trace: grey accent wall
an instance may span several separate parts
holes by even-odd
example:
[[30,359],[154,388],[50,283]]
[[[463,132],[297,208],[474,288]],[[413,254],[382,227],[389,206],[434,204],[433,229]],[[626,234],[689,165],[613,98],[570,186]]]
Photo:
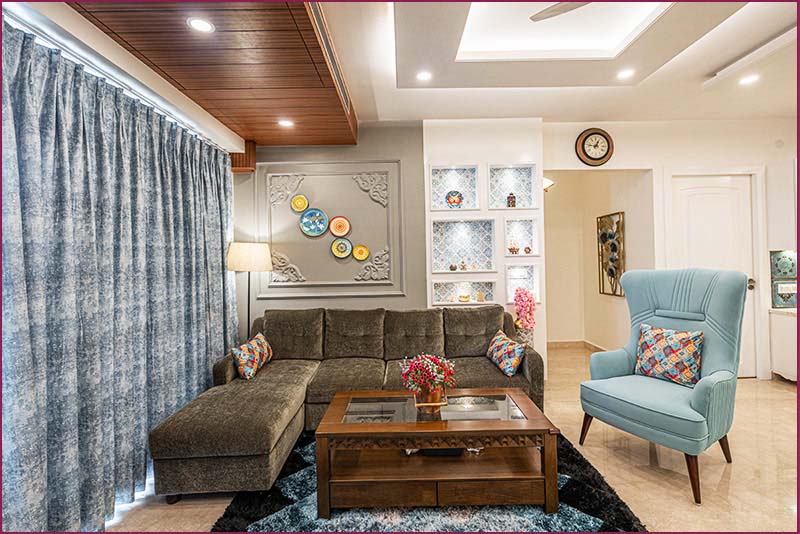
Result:
[[[257,163],[307,163],[400,161],[402,207],[402,232],[404,296],[371,297],[367,296],[341,298],[337,297],[322,298],[309,287],[308,297],[279,299],[256,299],[258,274],[253,273],[250,295],[247,294],[247,273],[237,273],[237,293],[239,304],[240,334],[244,338],[248,298],[251,306],[251,322],[268,308],[273,309],[327,307],[355,309],[382,307],[389,309],[426,308],[426,281],[423,142],[422,123],[416,121],[373,124],[361,124],[359,131],[359,144],[355,146],[329,147],[258,147],[257,152]],[[255,240],[257,233],[256,173],[234,175],[234,213],[235,239],[243,241]]]

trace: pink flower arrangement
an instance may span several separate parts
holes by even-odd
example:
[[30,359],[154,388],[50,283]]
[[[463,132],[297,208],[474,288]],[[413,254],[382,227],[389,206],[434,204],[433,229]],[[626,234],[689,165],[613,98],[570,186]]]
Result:
[[533,329],[536,323],[534,317],[536,306],[534,295],[526,288],[518,287],[515,291],[514,298],[514,302],[517,318],[516,323],[517,327],[527,330]]
[[422,354],[410,360],[406,358],[400,363],[404,387],[413,392],[418,393],[435,392],[445,387],[455,387],[455,378],[454,363],[444,358],[426,354]]

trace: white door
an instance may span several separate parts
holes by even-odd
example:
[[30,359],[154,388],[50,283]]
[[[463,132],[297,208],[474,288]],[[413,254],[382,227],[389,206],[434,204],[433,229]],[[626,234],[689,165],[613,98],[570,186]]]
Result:
[[[670,268],[683,268],[694,267],[739,270],[754,279],[754,270],[751,195],[751,177],[747,175],[729,176],[685,176],[672,178],[671,215],[666,228],[668,248],[667,263]],[[756,377],[754,291],[747,291],[743,322],[739,377]],[[763,288],[769,281],[759,281]]]

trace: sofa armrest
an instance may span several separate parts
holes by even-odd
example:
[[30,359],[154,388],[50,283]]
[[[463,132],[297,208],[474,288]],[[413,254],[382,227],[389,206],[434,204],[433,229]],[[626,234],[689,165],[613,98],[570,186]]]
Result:
[[635,366],[635,358],[630,355],[624,348],[612,351],[598,352],[591,355],[590,360],[590,375],[592,380],[605,379],[620,376],[624,376],[632,374]]
[[726,435],[730,428],[733,420],[734,402],[737,377],[734,373],[726,370],[720,370],[704,377],[696,383],[690,399],[691,408],[706,417],[709,433],[709,442],[713,443]]
[[531,390],[529,395],[532,401],[544,412],[544,367],[543,360],[540,354],[530,347],[526,347],[525,356],[523,360],[523,372],[525,377],[530,383]]
[[213,385],[217,386],[226,384],[237,378],[238,374],[235,366],[233,357],[229,354],[224,357],[216,361],[213,366]]

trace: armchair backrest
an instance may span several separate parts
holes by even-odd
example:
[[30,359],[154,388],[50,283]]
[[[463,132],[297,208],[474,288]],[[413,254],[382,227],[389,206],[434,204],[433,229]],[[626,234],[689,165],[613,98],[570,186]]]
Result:
[[727,370],[736,375],[738,371],[742,322],[748,278],[741,272],[692,268],[679,270],[635,270],[624,273],[621,280],[631,317],[631,334],[625,349],[629,354],[636,355],[641,323],[645,323],[653,326],[684,331],[702,330],[704,334],[704,343],[701,362],[701,376],[706,376],[718,370]]

